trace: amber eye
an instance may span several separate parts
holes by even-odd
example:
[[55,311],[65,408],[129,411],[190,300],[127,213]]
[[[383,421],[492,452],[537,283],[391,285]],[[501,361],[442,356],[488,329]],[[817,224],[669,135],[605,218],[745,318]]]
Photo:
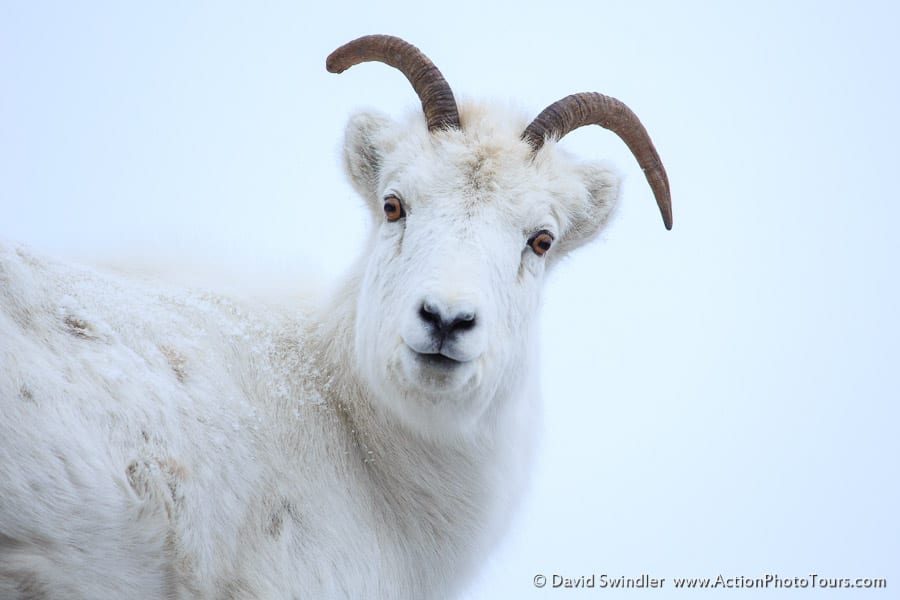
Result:
[[545,230],[541,230],[533,235],[528,241],[528,244],[536,255],[542,256],[550,249],[554,239],[551,233]]
[[396,221],[405,216],[405,211],[399,198],[393,194],[385,196],[383,208],[387,219],[390,223]]

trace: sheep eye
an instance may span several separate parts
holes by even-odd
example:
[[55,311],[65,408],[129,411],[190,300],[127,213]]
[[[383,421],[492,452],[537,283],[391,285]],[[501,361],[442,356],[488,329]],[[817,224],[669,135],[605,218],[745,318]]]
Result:
[[383,208],[386,217],[389,222],[394,222],[405,216],[405,211],[399,198],[393,194],[385,196]]
[[528,244],[537,256],[542,256],[550,249],[554,239],[552,234],[544,229],[536,233],[528,240]]

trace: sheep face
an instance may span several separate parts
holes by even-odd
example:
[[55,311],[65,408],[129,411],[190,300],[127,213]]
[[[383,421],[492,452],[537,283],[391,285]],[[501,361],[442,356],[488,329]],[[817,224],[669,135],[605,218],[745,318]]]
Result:
[[358,114],[348,125],[345,147],[345,165],[353,185],[371,207],[374,225],[366,256],[355,328],[356,358],[361,375],[379,401],[414,429],[434,433],[458,432],[471,428],[498,398],[509,398],[524,381],[536,385],[534,374],[522,372],[535,353],[537,316],[544,274],[565,254],[594,237],[607,219],[619,195],[619,176],[603,165],[578,163],[550,144],[535,155],[520,137],[525,119],[510,119],[508,111],[462,106],[462,130],[427,132],[420,114],[401,124],[378,114]]

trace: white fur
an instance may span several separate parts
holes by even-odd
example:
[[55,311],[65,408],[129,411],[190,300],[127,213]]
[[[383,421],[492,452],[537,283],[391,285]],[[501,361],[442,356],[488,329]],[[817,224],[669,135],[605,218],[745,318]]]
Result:
[[[429,134],[418,111],[402,124],[376,114],[357,114],[347,128],[344,163],[355,187],[371,206],[373,228],[364,253],[323,308],[301,313],[133,280],[38,258],[19,246],[0,248],[0,598],[447,598],[466,584],[503,531],[526,481],[539,417],[537,317],[544,274],[564,254],[595,236],[618,198],[618,177],[604,166],[577,162],[549,143],[534,158],[519,137],[528,121],[500,107],[462,106],[462,130]],[[443,311],[475,313],[474,326],[450,339],[442,351],[458,361],[453,367],[421,361],[431,342],[419,313],[426,299]],[[386,221],[381,204],[389,192],[402,198],[407,216],[396,222]],[[540,257],[525,244],[530,234],[549,229],[556,243]]]

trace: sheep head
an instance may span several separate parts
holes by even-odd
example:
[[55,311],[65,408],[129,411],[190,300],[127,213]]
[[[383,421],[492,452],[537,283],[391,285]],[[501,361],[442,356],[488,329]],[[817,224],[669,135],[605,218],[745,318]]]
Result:
[[582,94],[555,102],[531,122],[501,106],[457,105],[450,88],[436,67],[414,46],[391,36],[366,36],[339,48],[327,58],[327,70],[338,73],[359,62],[377,60],[402,70],[420,97],[423,110],[400,122],[372,111],[353,116],[346,130],[344,166],[355,189],[367,200],[374,221],[364,266],[355,327],[356,357],[362,377],[390,409],[416,430],[437,433],[470,429],[490,408],[492,402],[534,377],[529,370],[536,363],[536,324],[544,274],[567,253],[597,236],[619,199],[620,176],[605,164],[575,160],[552,143],[576,127],[594,122],[619,133],[636,155],[654,190],[667,227],[672,226],[666,174],[642,125],[626,106],[606,96]]

